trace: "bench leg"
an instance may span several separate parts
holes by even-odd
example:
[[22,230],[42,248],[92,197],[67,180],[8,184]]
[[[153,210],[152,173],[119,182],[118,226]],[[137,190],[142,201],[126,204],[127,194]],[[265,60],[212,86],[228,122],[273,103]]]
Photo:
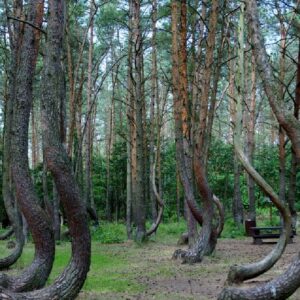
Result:
[[254,238],[253,240],[253,244],[257,245],[261,245],[263,243],[261,238]]

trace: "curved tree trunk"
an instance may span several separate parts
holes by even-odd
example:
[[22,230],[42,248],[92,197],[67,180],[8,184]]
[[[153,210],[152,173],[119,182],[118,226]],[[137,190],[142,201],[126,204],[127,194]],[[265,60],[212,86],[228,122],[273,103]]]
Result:
[[[190,156],[190,127],[188,123],[188,106],[187,87],[186,42],[186,4],[182,3],[180,6],[180,1],[174,0],[172,3],[172,71],[174,111],[175,127],[176,155],[176,159],[178,166],[179,175],[184,191],[185,201],[187,202],[195,203],[195,198],[193,184],[191,176],[192,170],[192,160]],[[180,8],[182,26],[181,24],[181,40],[178,31],[178,18],[179,10]],[[180,249],[175,251],[172,257],[184,256],[186,252]],[[183,10],[181,6],[184,6]]]
[[[295,156],[299,161],[300,153],[300,148],[299,144],[300,130],[299,123],[295,115],[291,116],[283,113],[280,108],[272,88],[272,72],[271,67],[267,59],[266,51],[263,45],[262,38],[259,29],[257,5],[255,0],[249,0],[247,3],[247,17],[249,22],[249,26],[254,47],[256,62],[258,66],[264,87],[266,93],[271,107],[277,119],[284,129],[291,140],[293,148],[295,152]],[[300,285],[300,254],[298,254],[292,263],[283,274],[267,283],[258,286],[254,288],[244,289],[230,288],[224,289],[218,299],[235,299],[244,300],[257,299],[261,300],[274,299],[286,299],[296,291]]]
[[[188,111],[186,61],[186,37],[184,33],[186,22],[185,16],[186,10],[185,3],[181,3],[181,39],[179,44],[179,37],[177,31],[178,22],[177,17],[179,9],[179,5],[178,1],[173,1],[172,4],[172,64],[174,109],[175,129],[176,151],[176,159],[179,165],[179,169],[180,179],[184,189],[186,201],[192,211],[196,207],[192,181],[187,171],[187,166],[189,162],[188,151],[190,140],[190,132],[188,122]],[[198,189],[201,195],[203,203],[203,212],[202,216],[195,215],[199,222],[202,221],[202,229],[200,235],[192,248],[187,251],[178,250],[174,253],[173,257],[181,256],[184,263],[191,263],[200,262],[205,254],[211,253],[216,246],[217,236],[216,232],[213,230],[212,221],[214,213],[213,206],[213,195],[208,185],[201,156],[202,146],[203,145],[206,125],[207,107],[204,105],[200,119],[202,123],[200,127],[199,139],[195,151],[194,158],[192,162]],[[212,14],[210,22],[213,28],[215,29],[218,6],[218,2],[214,0],[213,5]],[[209,81],[205,83],[206,89],[201,96],[207,100],[209,89],[210,71],[208,67],[206,71],[205,79]],[[214,48],[214,29],[209,34],[208,42],[210,50]],[[209,51],[210,55],[207,56],[207,67],[212,64],[212,51]],[[179,87],[177,83],[182,83]],[[180,50],[178,46],[180,43]]]
[[13,235],[14,231],[13,227],[10,227],[10,228],[0,235],[0,240],[5,240],[7,239]]
[[217,241],[217,236],[212,223],[214,215],[213,198],[213,194],[209,186],[205,172],[204,159],[203,155],[204,145],[207,141],[206,136],[208,109],[208,102],[210,87],[211,75],[213,60],[213,52],[215,45],[215,37],[219,5],[219,1],[212,1],[211,13],[209,23],[209,28],[210,28],[207,39],[207,46],[206,51],[205,66],[202,85],[203,85],[200,101],[201,106],[200,111],[199,123],[195,131],[195,146],[193,162],[193,168],[198,190],[200,194],[203,205],[203,221],[202,228],[200,235],[192,248],[188,250],[184,258],[184,262],[193,263],[201,261],[204,255],[210,254],[214,251]]
[[[23,251],[23,248],[25,243],[25,239],[22,230],[22,218],[19,212],[20,211],[15,211],[14,221],[15,223],[14,227],[17,227],[15,237],[16,235],[16,245],[14,248],[13,252],[11,253],[7,256],[3,258],[0,258],[0,270],[3,270],[8,268],[16,262],[20,257]],[[14,229],[12,228],[4,233],[6,234],[2,236],[3,240],[9,237],[14,233]],[[16,206],[16,210],[18,209]]]
[[224,289],[220,295],[219,294],[218,300],[268,300],[272,299],[275,300],[282,300],[286,299],[290,296],[299,288],[300,284],[300,255],[298,254],[294,261],[290,265],[284,273],[278,277],[272,280],[265,284],[259,285],[256,287],[248,289],[244,289],[234,288],[233,287]]
[[157,190],[155,181],[156,165],[156,163],[158,154],[156,151],[155,159],[152,165],[151,166],[151,171],[152,187],[154,195],[155,195],[156,201],[159,207],[159,211],[158,211],[156,219],[149,230],[146,233],[147,236],[149,236],[154,233],[155,233],[158,227],[161,222],[164,210],[164,202]]
[[60,140],[60,132],[56,116],[57,106],[61,99],[65,97],[64,84],[63,85],[64,74],[61,64],[61,58],[63,46],[65,3],[63,0],[49,0],[48,36],[44,65],[44,82],[42,112],[43,134],[43,143],[46,162],[48,168],[53,175],[59,196],[64,208],[69,226],[72,239],[72,257],[70,263],[62,273],[51,286],[38,290],[32,292],[17,294],[7,291],[0,292],[0,298],[5,299],[29,299],[33,300],[60,299],[74,299],[80,290],[85,280],[90,264],[90,238],[85,205],[81,199],[78,187],[72,171],[68,156]]
[[[3,149],[3,159],[2,192],[5,209],[12,226],[11,231],[7,232],[9,236],[15,233],[17,244],[14,251],[8,257],[4,258],[0,261],[0,269],[4,269],[15,263],[21,255],[25,241],[22,229],[22,221],[19,217],[19,212],[17,207],[12,185],[11,162],[12,158],[11,147],[11,141],[13,117],[14,100],[16,91],[16,75],[18,64],[18,58],[20,54],[20,49],[22,38],[23,38],[21,28],[19,22],[15,22],[13,25],[14,36],[10,30],[9,32],[10,36],[11,56],[9,71],[9,94],[5,102],[4,115],[4,126]],[[16,1],[13,13],[18,18],[21,14],[23,9],[21,1]],[[4,234],[2,238],[6,239],[6,234]],[[10,12],[6,11],[7,16]],[[5,10],[8,10],[7,6]]]
[[[273,190],[265,181],[256,171],[251,165],[243,152],[241,148],[241,142],[239,138],[235,137],[234,142],[235,150],[243,166],[247,172],[261,188],[267,196],[268,196],[279,211],[282,216],[284,226],[280,237],[276,246],[264,259],[259,262],[251,264],[244,266],[235,266],[231,267],[228,277],[228,283],[237,282],[241,282],[247,279],[254,278],[270,269],[278,260],[281,256],[285,248],[290,235],[291,227],[291,218],[289,212],[279,199],[279,198]],[[239,122],[239,118],[237,118],[237,122]]]
[[[249,162],[246,156],[243,152],[241,139],[242,129],[242,101],[244,93],[244,54],[242,49],[240,49],[239,53],[238,84],[238,93],[236,103],[234,106],[235,115],[234,130],[234,145],[236,154],[247,172],[262,189],[267,196],[268,196],[279,211],[283,219],[283,224],[284,228],[276,246],[265,258],[258,262],[243,266],[232,266],[229,272],[228,279],[228,283],[239,282],[256,277],[270,269],[278,260],[281,256],[286,246],[287,241],[289,238],[291,227],[291,219],[288,211],[273,190],[256,171]],[[243,30],[241,26],[239,34],[239,43],[241,48],[244,43],[243,38]],[[243,25],[244,4],[241,4],[240,25]]]
[[224,208],[219,198],[215,195],[213,195],[213,201],[217,208],[219,215],[219,220],[218,227],[216,229],[216,233],[217,237],[220,237],[222,232],[224,228],[225,220],[225,213]]
[[[32,26],[25,25],[24,32],[23,41],[19,53],[19,64],[16,69],[15,86],[15,91],[12,98],[14,102],[13,121],[12,128],[14,133],[11,137],[11,151],[14,158],[11,162],[12,171],[18,204],[28,223],[32,229],[32,235],[36,248],[34,259],[31,265],[24,270],[19,276],[10,276],[5,274],[1,274],[0,279],[0,285],[11,290],[18,291],[26,291],[42,287],[48,278],[54,258],[54,240],[50,222],[44,212],[38,204],[38,200],[35,193],[29,170],[28,159],[28,131],[30,111],[32,102],[32,83],[34,75],[36,59],[37,42],[36,31]],[[28,21],[35,24],[39,27],[42,21],[41,17],[43,10],[43,1],[30,1],[28,5]]]

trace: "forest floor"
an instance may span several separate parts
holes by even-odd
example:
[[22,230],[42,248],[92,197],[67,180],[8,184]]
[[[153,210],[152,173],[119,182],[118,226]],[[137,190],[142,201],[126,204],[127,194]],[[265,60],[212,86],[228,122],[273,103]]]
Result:
[[[104,245],[94,248],[93,260],[97,260],[98,250],[100,255],[111,257],[111,261],[99,266],[101,275],[92,267],[89,277],[78,299],[83,300],[88,299],[92,300],[101,299],[169,299],[190,299],[207,300],[216,299],[224,284],[229,268],[233,264],[247,263],[257,261],[269,252],[275,244],[253,245],[251,237],[243,239],[219,239],[215,255],[206,257],[202,263],[193,265],[184,265],[179,261],[175,261],[171,259],[173,252],[178,248],[176,241],[167,243],[161,242],[151,242],[139,247],[135,243],[129,242],[122,244]],[[286,269],[289,263],[300,248],[300,237],[296,237],[293,244],[288,245],[284,255],[272,270],[254,280],[250,280],[243,286],[251,286],[269,280]],[[91,277],[99,275],[99,291],[87,291]],[[300,289],[289,299],[300,300]],[[111,281],[111,288],[104,281]],[[107,286],[102,290],[101,285]]]
[[[219,239],[215,253],[211,256],[204,259],[202,263],[193,265],[181,264],[180,260],[172,260],[172,253],[179,248],[176,243],[178,238],[178,224],[171,227],[162,227],[158,235],[143,245],[139,245],[133,242],[129,242],[110,244],[105,244],[93,240],[92,247],[92,256],[90,272],[83,288],[76,300],[113,300],[124,299],[131,300],[138,299],[143,300],[158,299],[177,300],[186,299],[209,300],[216,299],[223,287],[230,265],[257,261],[269,252],[275,244],[252,245],[252,238],[233,239],[229,238]],[[300,235],[294,238],[294,243],[288,245],[284,255],[276,265],[270,271],[256,279],[248,281],[244,286],[251,286],[269,280],[284,271],[300,248]],[[70,242],[61,242],[57,247],[54,265],[48,284],[52,282],[61,272],[67,264],[70,258]],[[32,261],[34,253],[34,247],[32,243],[28,243],[25,248],[21,257],[18,261],[8,272],[17,273]],[[5,241],[0,241],[0,251],[4,256],[8,251]],[[290,299],[295,300],[300,300],[300,288]]]

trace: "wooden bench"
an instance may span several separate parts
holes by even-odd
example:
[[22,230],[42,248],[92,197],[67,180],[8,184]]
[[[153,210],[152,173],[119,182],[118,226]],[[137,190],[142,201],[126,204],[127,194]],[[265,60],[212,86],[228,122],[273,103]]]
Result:
[[[274,226],[270,227],[251,227],[251,234],[253,238],[253,243],[256,244],[262,244],[264,239],[278,239],[280,236],[282,228],[281,226]],[[292,229],[290,236],[289,243],[292,243],[294,235],[296,234],[295,229]]]

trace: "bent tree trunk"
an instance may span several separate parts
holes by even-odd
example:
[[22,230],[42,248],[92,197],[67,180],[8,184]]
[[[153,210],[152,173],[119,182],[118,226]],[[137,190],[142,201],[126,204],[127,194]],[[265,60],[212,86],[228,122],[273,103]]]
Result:
[[270,300],[268,299],[281,300],[287,299],[300,287],[300,255],[298,254],[294,261],[290,264],[286,271],[278,277],[272,280],[265,284],[259,285],[251,289],[246,289],[230,288],[224,289],[218,298],[218,300]]
[[[290,214],[274,191],[256,171],[249,162],[246,156],[243,152],[241,139],[242,129],[242,101],[244,93],[244,55],[240,48],[239,54],[238,83],[238,93],[236,103],[234,106],[236,116],[235,120],[234,137],[234,144],[235,152],[243,166],[247,172],[261,188],[267,196],[268,196],[279,211],[283,219],[284,228],[276,246],[265,258],[258,262],[242,266],[236,266],[231,267],[228,277],[228,282],[231,283],[236,282],[236,283],[256,277],[270,269],[278,260],[281,256],[286,246],[290,234],[291,226],[291,221]],[[239,44],[243,46],[243,30],[241,29],[239,33]],[[244,4],[241,4],[241,19],[240,23],[243,24],[243,18]]]
[[156,201],[159,207],[159,211],[158,211],[156,219],[149,230],[146,233],[147,236],[149,236],[154,233],[155,233],[158,227],[161,222],[164,210],[164,202],[157,190],[156,184],[155,182],[156,164],[158,153],[159,152],[156,152],[155,157],[155,159],[152,165],[151,166],[151,174],[152,183],[151,181],[152,187],[152,189],[156,199]]
[[8,268],[16,262],[20,257],[23,251],[24,243],[25,245],[25,240],[22,229],[22,218],[18,210],[17,206],[15,210],[14,221],[14,225],[13,225],[15,229],[11,228],[2,235],[0,239],[1,240],[7,239],[9,237],[15,232],[16,241],[16,245],[12,253],[5,257],[0,259],[0,270],[3,270]]
[[5,231],[5,232],[0,235],[0,240],[5,240],[12,236],[14,232],[14,230],[11,226],[10,228]]
[[209,186],[206,174],[205,175],[204,154],[204,146],[207,141],[206,137],[207,133],[208,103],[210,88],[211,75],[213,62],[213,51],[215,47],[215,36],[216,32],[219,6],[219,1],[212,1],[212,5],[209,23],[209,28],[210,28],[207,39],[206,55],[205,60],[205,65],[203,77],[203,89],[201,93],[200,102],[201,104],[199,121],[196,125],[195,134],[193,168],[198,190],[200,194],[203,206],[203,223],[200,235],[192,248],[188,250],[188,251],[184,258],[184,262],[193,263],[201,261],[204,255],[212,254],[216,246],[218,236],[216,231],[213,227],[214,210],[213,203],[213,194]]
[[14,86],[12,86],[14,81],[12,72],[10,72],[10,79],[11,83],[10,90],[10,96],[5,104],[5,118],[4,135],[3,158],[3,182],[2,187],[3,195],[3,199],[6,211],[9,219],[12,225],[12,228],[3,234],[0,239],[3,240],[9,237],[14,233],[16,238],[16,246],[11,254],[4,258],[0,258],[0,270],[6,269],[17,261],[20,256],[21,256],[25,242],[25,241],[22,229],[22,219],[15,201],[12,188],[12,181],[10,168],[11,166],[11,138],[13,110],[13,100],[12,98]]
[[[21,256],[25,240],[22,231],[22,224],[16,213],[18,211],[13,191],[12,185],[11,162],[12,157],[11,148],[11,140],[13,116],[14,99],[16,90],[16,75],[18,63],[18,58],[20,54],[21,43],[23,36],[19,22],[14,22],[8,26],[13,26],[14,36],[9,29],[10,47],[11,53],[9,71],[8,69],[9,83],[9,93],[7,98],[6,98],[4,110],[3,157],[2,192],[5,209],[12,226],[11,230],[7,232],[9,236],[15,233],[17,244],[12,254],[0,260],[0,269],[4,269],[15,263],[20,256]],[[22,4],[16,1],[13,13],[17,19],[20,17],[22,10]],[[0,239],[5,239],[8,237],[4,234]],[[6,12],[7,16],[9,13],[7,10]]]
[[[29,118],[32,101],[32,83],[34,75],[36,56],[36,31],[32,26],[24,25],[24,37],[18,37],[23,39],[20,49],[18,58],[19,64],[16,69],[15,86],[15,92],[11,95],[14,106],[12,129],[13,133],[11,136],[11,152],[13,159],[11,163],[13,178],[18,205],[26,219],[32,230],[32,235],[36,248],[34,259],[31,265],[24,270],[20,275],[14,276],[10,276],[6,274],[1,274],[0,279],[0,285],[5,288],[15,291],[26,291],[42,287],[48,278],[54,258],[54,241],[50,223],[45,213],[38,205],[38,201],[31,178],[29,170],[28,157],[28,132]],[[30,1],[28,5],[28,22],[40,25],[42,22],[36,22],[37,18],[43,10],[43,1]]]
[[[255,0],[248,0],[246,8],[247,16],[249,23],[250,32],[254,47],[254,52],[257,65],[262,79],[263,85],[271,107],[278,121],[286,131],[287,134],[291,140],[296,159],[299,160],[300,156],[300,145],[299,141],[300,135],[300,126],[299,122],[295,116],[285,114],[281,111],[272,87],[272,70],[267,58],[266,50],[264,46],[259,28],[257,5]],[[296,291],[300,285],[300,254],[299,252],[295,259],[283,274],[269,282],[251,289],[244,289],[230,288],[224,289],[218,299],[241,299],[239,300],[258,299],[264,300],[271,299],[286,299]]]
[[42,105],[43,144],[46,162],[48,168],[52,174],[56,185],[57,190],[64,208],[69,226],[72,239],[72,257],[70,263],[52,285],[43,289],[31,292],[18,294],[4,291],[0,293],[0,299],[37,299],[41,300],[52,299],[74,299],[80,290],[85,280],[90,264],[90,238],[86,210],[83,202],[80,198],[79,188],[76,183],[67,154],[60,140],[60,132],[56,116],[57,106],[61,99],[65,97],[64,85],[63,83],[64,75],[61,64],[61,58],[63,45],[65,2],[62,0],[48,0],[49,10],[46,51],[44,63]]
[[280,237],[275,247],[265,258],[258,262],[243,266],[232,266],[229,272],[228,277],[228,282],[231,283],[235,282],[238,283],[243,281],[249,279],[256,277],[270,269],[278,260],[281,256],[285,248],[290,235],[291,227],[291,218],[289,213],[285,206],[283,205],[274,191],[254,169],[249,163],[246,157],[238,145],[235,145],[235,149],[239,157],[242,164],[248,173],[261,188],[267,196],[268,196],[279,211],[282,216],[284,226]]

